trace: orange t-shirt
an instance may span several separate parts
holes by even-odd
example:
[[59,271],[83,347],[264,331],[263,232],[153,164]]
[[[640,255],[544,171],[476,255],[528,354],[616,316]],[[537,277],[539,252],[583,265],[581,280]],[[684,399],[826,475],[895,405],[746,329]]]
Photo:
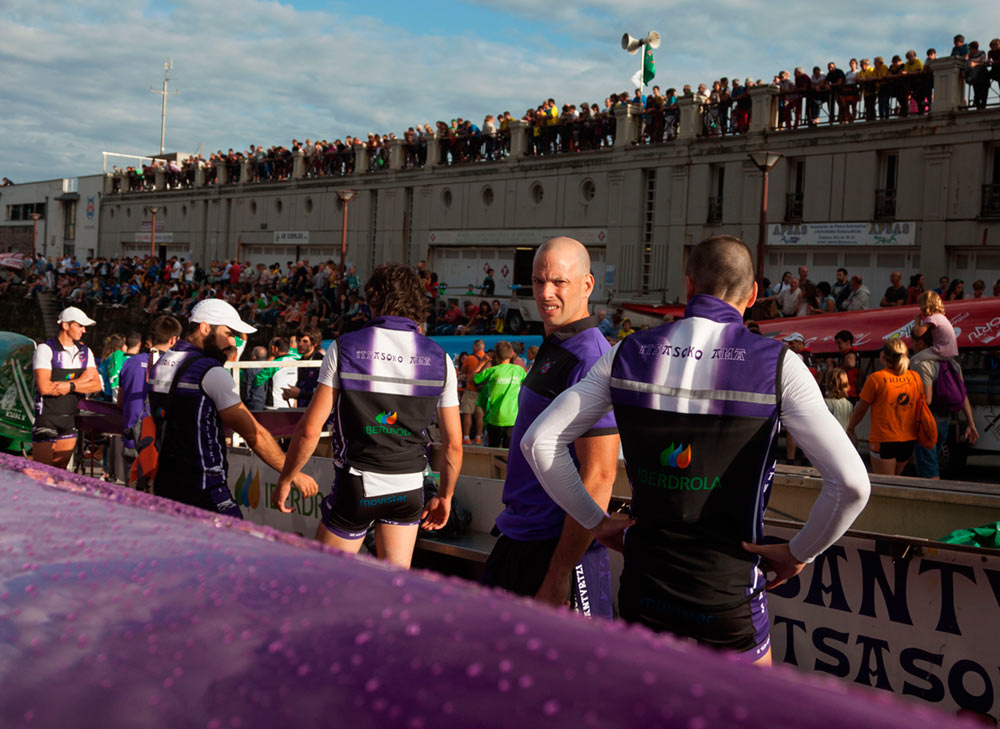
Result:
[[899,376],[889,370],[883,369],[869,376],[862,389],[860,399],[871,405],[871,423],[869,441],[873,448],[887,442],[901,442],[917,440],[920,412],[918,407],[923,394],[922,383],[918,373],[908,370]]
[[463,363],[464,383],[466,389],[475,392],[479,390],[473,380],[473,374],[478,368],[482,358],[474,353],[466,357]]

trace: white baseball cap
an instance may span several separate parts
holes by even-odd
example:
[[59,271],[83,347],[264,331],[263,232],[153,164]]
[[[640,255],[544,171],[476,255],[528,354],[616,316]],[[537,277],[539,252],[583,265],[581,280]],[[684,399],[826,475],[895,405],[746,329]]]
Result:
[[794,342],[796,341],[801,342],[805,342],[804,338],[802,334],[798,332],[793,332],[783,338],[783,342]]
[[75,322],[84,326],[93,326],[97,322],[91,319],[78,307],[70,306],[60,312],[57,323],[64,323]]
[[257,332],[256,328],[241,320],[237,310],[230,304],[220,299],[211,298],[203,300],[194,306],[191,312],[190,321],[194,323],[207,323],[211,325],[219,325],[226,326],[236,332],[247,334]]

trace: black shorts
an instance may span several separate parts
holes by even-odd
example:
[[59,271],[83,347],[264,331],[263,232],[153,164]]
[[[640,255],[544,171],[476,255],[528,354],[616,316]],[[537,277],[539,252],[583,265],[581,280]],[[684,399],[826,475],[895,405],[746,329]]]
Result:
[[408,526],[419,524],[424,506],[422,486],[412,490],[366,498],[362,476],[351,474],[347,469],[337,469],[333,486],[330,493],[321,503],[322,523],[329,531],[345,539],[362,539],[373,523]]
[[549,567],[552,556],[559,540],[519,541],[500,535],[487,560],[482,578],[483,584],[501,588],[518,595],[533,597],[541,586]]
[[739,604],[715,608],[704,607],[671,598],[652,579],[626,568],[621,575],[619,595],[619,613],[626,621],[640,623],[657,632],[669,632],[715,648],[746,654],[748,659],[756,660],[765,654],[770,645],[767,600],[764,592],[758,592]]
[[[543,582],[559,540],[519,541],[500,535],[489,556],[481,580],[484,585],[502,588],[515,594],[534,597]],[[613,597],[608,549],[594,541],[572,573],[568,598],[572,610],[588,616],[601,617],[609,620],[613,619]]]
[[75,425],[75,416],[71,414],[65,415],[56,415],[44,413],[36,417],[32,430],[32,442],[51,442],[78,437]]
[[916,441],[888,442],[879,443],[879,450],[870,453],[881,460],[895,459],[900,462],[908,461],[913,455]]
[[243,518],[242,512],[233,498],[228,486],[222,485],[213,489],[203,490],[175,490],[163,487],[164,480],[154,485],[153,491],[155,495],[208,511],[233,517],[239,519]]
[[489,447],[504,448],[509,448],[511,443],[511,438],[513,430],[513,426],[501,426],[486,424],[487,443]]

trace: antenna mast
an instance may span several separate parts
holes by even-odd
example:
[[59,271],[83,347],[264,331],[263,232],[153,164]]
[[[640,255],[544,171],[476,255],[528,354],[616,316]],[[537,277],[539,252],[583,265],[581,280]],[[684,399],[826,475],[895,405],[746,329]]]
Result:
[[160,152],[161,156],[165,151],[165,125],[167,98],[168,93],[179,94],[180,90],[168,92],[169,73],[172,68],[172,59],[168,59],[164,64],[164,77],[161,90],[158,90],[151,86],[149,92],[154,93],[161,94],[162,98],[161,117]]

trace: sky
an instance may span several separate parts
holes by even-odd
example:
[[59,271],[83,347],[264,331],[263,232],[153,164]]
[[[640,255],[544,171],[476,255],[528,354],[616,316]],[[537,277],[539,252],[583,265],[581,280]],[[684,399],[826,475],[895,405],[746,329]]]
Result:
[[664,39],[655,53],[656,82],[664,88],[711,82],[723,76],[771,79],[778,70],[836,63],[845,68],[850,57],[902,54],[912,47],[922,57],[929,46],[946,55],[956,32],[986,44],[1000,33],[1000,2],[953,4],[944,0],[909,0],[905,3],[795,0],[583,0],[575,3],[537,0],[348,3],[311,0],[264,2],[257,0],[73,0],[0,0],[0,175],[22,182],[96,174],[102,170],[102,151],[149,156],[159,151],[161,99],[164,61],[173,61],[167,106],[166,151],[193,153],[290,143],[291,139],[330,139],[403,130],[415,124],[461,117],[480,123],[485,115],[509,110],[517,116],[549,96],[561,103],[602,102],[609,93],[633,89],[630,80],[641,60],[620,49],[622,33],[642,36],[655,29]]

